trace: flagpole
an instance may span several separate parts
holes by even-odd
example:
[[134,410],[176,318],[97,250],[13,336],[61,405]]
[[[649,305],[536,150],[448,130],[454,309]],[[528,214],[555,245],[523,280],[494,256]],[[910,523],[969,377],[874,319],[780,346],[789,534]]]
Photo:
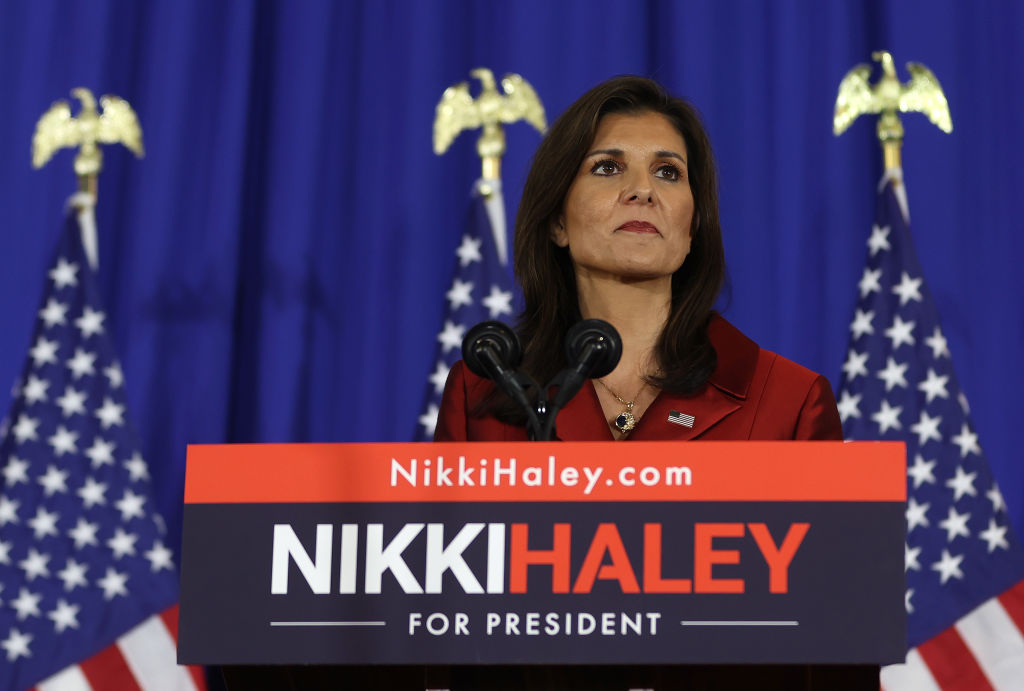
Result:
[[95,272],[98,268],[98,236],[96,228],[95,215],[96,198],[92,192],[80,190],[69,198],[67,204],[68,210],[73,209],[76,213],[82,245],[91,269]]

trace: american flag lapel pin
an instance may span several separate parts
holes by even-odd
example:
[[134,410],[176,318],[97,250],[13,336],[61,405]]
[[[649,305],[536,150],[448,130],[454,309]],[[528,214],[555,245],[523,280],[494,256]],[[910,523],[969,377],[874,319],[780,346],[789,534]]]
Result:
[[695,418],[691,415],[674,410],[670,410],[667,420],[671,423],[689,428],[693,428],[695,420]]

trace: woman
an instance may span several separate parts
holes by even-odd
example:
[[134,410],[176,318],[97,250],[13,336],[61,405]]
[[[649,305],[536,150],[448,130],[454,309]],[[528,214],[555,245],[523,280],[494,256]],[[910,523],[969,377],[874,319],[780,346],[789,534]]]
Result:
[[[584,386],[556,418],[556,435],[560,440],[841,439],[841,424],[827,379],[758,346],[711,310],[726,275],[718,211],[715,166],[708,139],[694,109],[650,80],[626,76],[605,81],[582,96],[556,122],[535,155],[517,215],[514,246],[515,270],[527,303],[518,327],[524,350],[522,369],[543,385],[564,367],[564,335],[579,319],[600,318],[612,324],[623,338],[622,358],[613,372]],[[473,375],[459,362],[449,374],[434,440],[526,440],[525,418],[521,411],[489,382]]]
[[[543,385],[565,366],[564,336],[579,319],[598,318],[613,324],[623,339],[622,359],[611,374],[587,383],[561,411],[555,427],[560,440],[841,439],[841,424],[828,380],[757,345],[711,310],[726,274],[717,204],[715,165],[707,137],[694,109],[646,78],[622,77],[604,82],[583,95],[559,118],[537,151],[524,190],[515,227],[515,269],[527,302],[518,327],[524,350],[522,369]],[[509,667],[455,669],[451,688],[503,689],[524,688],[622,689],[639,685],[660,689],[878,689],[878,666],[710,666],[623,668],[584,667],[543,670]],[[474,375],[460,362],[450,371],[435,433],[435,440],[526,440],[525,414],[489,382]]]

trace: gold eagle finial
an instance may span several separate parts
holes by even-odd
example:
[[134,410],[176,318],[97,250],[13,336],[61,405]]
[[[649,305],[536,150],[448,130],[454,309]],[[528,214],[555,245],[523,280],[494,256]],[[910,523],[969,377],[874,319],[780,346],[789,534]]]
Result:
[[906,63],[911,76],[910,82],[900,83],[891,54],[885,50],[872,53],[872,58],[880,63],[883,74],[872,88],[869,82],[872,67],[866,63],[858,65],[848,72],[840,84],[835,106],[834,121],[834,135],[842,134],[861,114],[881,113],[876,130],[884,148],[887,168],[899,166],[899,147],[905,132],[897,112],[922,112],[944,132],[951,133],[952,125],[947,100],[935,75],[926,67],[918,63]]
[[77,117],[72,117],[68,101],[56,101],[38,120],[32,142],[32,165],[37,169],[46,164],[57,150],[67,147],[81,147],[74,161],[74,169],[83,185],[95,185],[95,179],[102,167],[102,151],[97,144],[122,143],[140,158],[144,155],[141,130],[138,119],[128,102],[116,96],[106,95],[101,98],[102,113],[97,111],[95,98],[87,88],[76,88],[70,93],[81,102],[81,109]]
[[445,152],[461,131],[468,129],[483,128],[477,143],[477,151],[483,162],[483,178],[497,180],[500,176],[500,160],[505,151],[505,136],[501,125],[525,120],[543,134],[547,128],[544,109],[532,86],[518,74],[506,74],[501,83],[504,95],[499,93],[493,74],[488,68],[476,68],[470,74],[481,82],[481,91],[475,101],[470,94],[468,82],[462,82],[446,89],[436,108],[433,135],[434,153],[440,155]]

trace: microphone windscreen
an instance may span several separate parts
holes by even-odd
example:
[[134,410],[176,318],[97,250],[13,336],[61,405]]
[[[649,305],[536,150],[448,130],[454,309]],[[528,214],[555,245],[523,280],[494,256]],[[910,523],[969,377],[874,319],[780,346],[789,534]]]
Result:
[[566,337],[566,355],[571,367],[578,363],[588,345],[596,346],[598,353],[597,357],[592,362],[588,377],[593,378],[599,378],[605,376],[614,370],[618,363],[622,352],[622,343],[621,338],[615,328],[607,322],[599,319],[589,319],[578,322],[570,329]]
[[462,357],[470,371],[483,378],[492,379],[494,375],[484,354],[490,352],[505,369],[515,370],[521,362],[522,352],[518,337],[510,327],[500,321],[487,321],[476,324],[467,334],[462,343]]

